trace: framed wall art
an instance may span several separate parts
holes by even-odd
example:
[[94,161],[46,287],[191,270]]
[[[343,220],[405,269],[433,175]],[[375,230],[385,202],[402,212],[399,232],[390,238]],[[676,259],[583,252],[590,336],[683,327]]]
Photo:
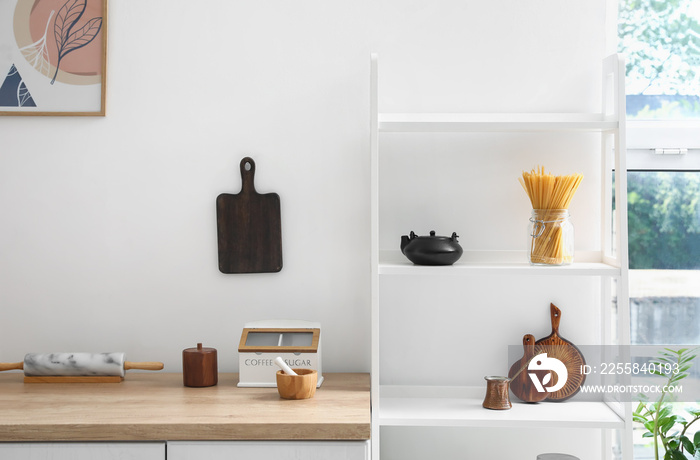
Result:
[[0,115],[40,115],[105,116],[106,59],[107,41],[107,0],[0,0]]

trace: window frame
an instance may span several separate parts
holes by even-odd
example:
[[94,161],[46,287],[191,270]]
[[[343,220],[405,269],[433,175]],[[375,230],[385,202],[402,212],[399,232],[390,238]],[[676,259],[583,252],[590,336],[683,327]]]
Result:
[[700,120],[645,120],[627,119],[627,150],[654,149],[673,149],[680,148],[687,149],[689,154],[694,150],[696,154],[700,149]]
[[[672,149],[679,148],[688,150],[688,159],[700,153],[700,119],[670,120],[650,120],[626,118],[626,144],[628,155],[628,169],[655,169],[668,170],[679,166],[683,169],[698,169],[696,160],[667,160],[656,158],[638,164],[643,158],[642,152],[651,153],[657,149]],[[606,0],[605,10],[606,20],[606,50],[608,54],[618,52],[619,37],[618,32],[618,13],[620,0]],[[634,153],[632,157],[637,164],[630,166],[630,152]],[[667,166],[662,163],[672,164],[674,166]],[[649,165],[644,167],[645,162]],[[666,158],[665,154],[660,156]],[[625,57],[623,52],[621,56]]]

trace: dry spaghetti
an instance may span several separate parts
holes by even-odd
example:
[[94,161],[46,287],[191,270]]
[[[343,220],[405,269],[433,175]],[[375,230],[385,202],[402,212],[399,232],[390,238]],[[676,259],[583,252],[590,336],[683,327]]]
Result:
[[583,174],[575,174],[563,176],[555,176],[550,173],[545,173],[544,167],[540,166],[538,170],[523,173],[519,181],[527,193],[533,208],[532,228],[530,248],[530,259],[532,263],[556,265],[571,263],[573,259],[573,247],[569,247],[564,240],[564,235],[562,221],[568,223],[568,207],[583,178]]

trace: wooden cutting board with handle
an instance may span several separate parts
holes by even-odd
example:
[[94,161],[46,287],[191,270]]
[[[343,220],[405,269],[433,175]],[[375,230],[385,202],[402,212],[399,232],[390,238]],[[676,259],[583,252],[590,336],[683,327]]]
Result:
[[279,272],[282,268],[281,219],[280,210],[280,199],[278,194],[274,193],[261,194],[256,191],[254,183],[255,163],[249,156],[240,161],[240,169],[242,181],[241,191],[237,194],[222,193],[216,199],[219,271],[226,274]]
[[[565,384],[561,389],[548,393],[547,400],[554,401],[563,401],[575,395],[579,390],[585,380],[585,374],[582,373],[582,366],[585,365],[585,360],[583,355],[575,345],[559,335],[559,327],[561,319],[561,310],[553,304],[550,304],[550,315],[552,327],[552,333],[547,337],[537,340],[535,346],[535,354],[547,353],[548,358],[555,358],[562,362],[566,367],[567,373],[567,380]],[[558,382],[558,378],[553,372],[552,381],[545,386],[552,387]]]
[[[514,363],[509,370],[508,377],[512,379],[510,383],[510,390],[517,398],[525,402],[539,402],[545,400],[548,395],[546,392],[539,392],[531,380],[527,367],[532,359],[535,355],[535,337],[530,334],[526,334],[523,338],[523,342],[524,354],[522,358]],[[547,371],[534,371],[541,381]]]

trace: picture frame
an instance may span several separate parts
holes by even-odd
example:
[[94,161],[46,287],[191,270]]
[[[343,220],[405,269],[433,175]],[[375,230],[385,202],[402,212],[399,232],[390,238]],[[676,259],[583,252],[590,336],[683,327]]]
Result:
[[2,0],[0,4],[0,116],[105,116],[108,13],[108,0]]

